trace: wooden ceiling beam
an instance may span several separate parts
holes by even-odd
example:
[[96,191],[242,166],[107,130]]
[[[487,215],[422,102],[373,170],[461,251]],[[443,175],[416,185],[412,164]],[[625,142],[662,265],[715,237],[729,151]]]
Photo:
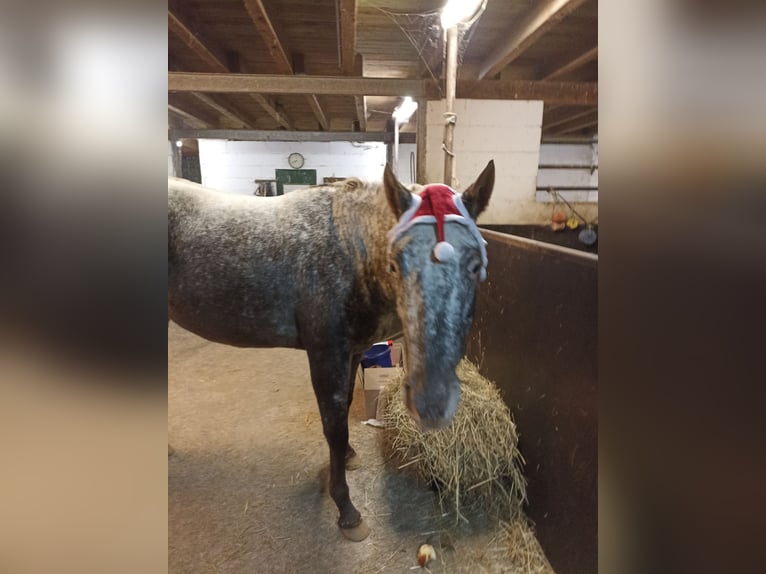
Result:
[[339,40],[341,59],[341,69],[345,75],[349,75],[354,74],[355,70],[356,40],[356,36],[358,9],[356,0],[337,0],[339,8],[339,28],[340,36]]
[[283,109],[271,98],[262,94],[249,94],[277,123],[287,130],[293,130],[295,129],[292,121],[285,113]]
[[252,21],[264,42],[279,72],[283,74],[293,74],[293,70],[290,57],[286,48],[278,33],[274,22],[269,16],[264,4],[263,0],[244,0],[245,7]]
[[554,135],[564,135],[590,127],[598,125],[598,118],[596,118],[579,123],[569,127],[563,130],[556,131]]
[[543,132],[547,135],[557,135],[566,134],[598,123],[598,109],[593,109],[585,113],[577,114],[571,117],[565,122],[560,122],[556,125],[547,126],[543,124]]
[[221,102],[219,99],[212,95],[200,93],[192,93],[193,96],[206,105],[228,119],[249,129],[253,129],[255,125],[255,122],[244,118],[244,114],[241,112],[234,111],[227,105]]
[[410,95],[414,98],[425,95],[425,88],[422,80],[393,78],[364,78],[333,76],[295,76],[252,74],[224,74],[168,72],[168,91],[196,92],[240,93],[293,94],[346,95],[395,96]]
[[502,43],[490,55],[480,68],[478,78],[480,80],[487,77],[492,78],[498,74],[521,54],[536,42],[557,23],[584,3],[586,0],[544,0],[534,4],[533,8],[525,15]]
[[[598,84],[594,82],[550,82],[523,80],[486,80],[478,82],[463,80],[458,80],[456,88],[457,98],[523,100],[541,100],[548,104],[597,106],[598,102]],[[438,86],[428,83],[429,99],[439,99]]]
[[193,125],[195,127],[205,128],[209,126],[208,122],[197,116],[179,107],[169,103],[168,106],[168,111],[172,113]]
[[565,116],[554,120],[546,124],[545,116],[544,116],[542,130],[548,130],[553,128],[570,122],[574,120],[579,119],[583,117],[591,115],[598,110],[589,109]]
[[225,63],[226,57],[224,50],[209,38],[205,38],[200,32],[203,28],[190,12],[187,5],[179,0],[168,0],[168,29],[173,33],[201,60],[205,62],[210,71],[225,73],[229,71]]
[[306,96],[307,101],[313,112],[322,130],[329,131],[329,123],[315,95],[311,94]]
[[544,71],[541,79],[545,81],[551,81],[559,78],[564,75],[580,68],[586,64],[598,58],[598,47],[596,46],[585,51],[573,59],[569,58],[565,61],[559,62],[551,66]]

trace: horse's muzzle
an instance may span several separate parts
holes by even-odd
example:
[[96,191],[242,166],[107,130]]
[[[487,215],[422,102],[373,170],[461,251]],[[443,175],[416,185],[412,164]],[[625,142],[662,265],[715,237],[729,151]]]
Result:
[[410,414],[423,430],[432,430],[446,427],[450,424],[457,408],[460,398],[460,386],[456,377],[452,377],[448,384],[440,384],[432,383],[428,391],[419,393],[415,391],[412,385],[406,382],[403,387],[405,404]]

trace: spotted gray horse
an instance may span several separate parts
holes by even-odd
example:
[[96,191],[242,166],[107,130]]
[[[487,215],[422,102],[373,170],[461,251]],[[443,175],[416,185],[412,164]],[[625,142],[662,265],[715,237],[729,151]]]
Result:
[[[183,180],[168,179],[168,283],[169,317],[178,325],[209,340],[240,347],[287,347],[307,350],[311,378],[330,452],[330,493],[339,510],[339,528],[348,539],[359,541],[370,532],[351,500],[344,471],[357,456],[348,442],[348,413],[353,395],[355,376],[363,352],[374,343],[402,333],[408,365],[403,394],[409,412],[425,429],[448,425],[459,401],[460,388],[455,369],[464,352],[465,340],[472,321],[476,286],[485,273],[486,253],[474,220],[486,208],[494,185],[494,162],[490,162],[474,183],[461,194],[449,190],[460,210],[435,225],[421,206],[422,186],[403,187],[387,165],[382,183],[365,183],[356,179],[301,190],[277,197],[256,197],[217,192]],[[434,247],[438,240],[449,251],[446,255]]]

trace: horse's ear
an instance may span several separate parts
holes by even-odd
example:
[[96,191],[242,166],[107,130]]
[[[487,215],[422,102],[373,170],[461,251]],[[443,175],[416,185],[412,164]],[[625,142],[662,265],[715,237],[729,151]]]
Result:
[[386,197],[389,205],[396,218],[399,219],[402,215],[410,206],[412,202],[412,193],[404,187],[398,180],[394,174],[389,164],[386,164],[385,168],[383,181]]
[[494,187],[495,173],[494,161],[491,159],[477,179],[463,193],[461,198],[468,212],[474,220],[484,211],[487,206]]

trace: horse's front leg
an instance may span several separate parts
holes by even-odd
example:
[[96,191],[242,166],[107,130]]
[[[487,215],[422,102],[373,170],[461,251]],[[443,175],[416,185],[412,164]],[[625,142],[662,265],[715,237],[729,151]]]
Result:
[[354,541],[361,541],[369,535],[369,529],[358,511],[351,502],[345,474],[346,470],[346,457],[348,450],[348,408],[349,386],[352,358],[350,354],[341,352],[336,349],[323,348],[308,350],[312,382],[316,396],[322,420],[324,434],[328,443],[330,452],[330,493],[339,510],[338,524],[344,536]]
[[[347,409],[350,410],[353,399],[354,391],[358,369],[362,358],[362,353],[356,354],[351,357],[349,380]],[[361,467],[361,459],[349,443],[347,447],[347,451],[345,456],[346,464],[346,470],[355,470]]]

